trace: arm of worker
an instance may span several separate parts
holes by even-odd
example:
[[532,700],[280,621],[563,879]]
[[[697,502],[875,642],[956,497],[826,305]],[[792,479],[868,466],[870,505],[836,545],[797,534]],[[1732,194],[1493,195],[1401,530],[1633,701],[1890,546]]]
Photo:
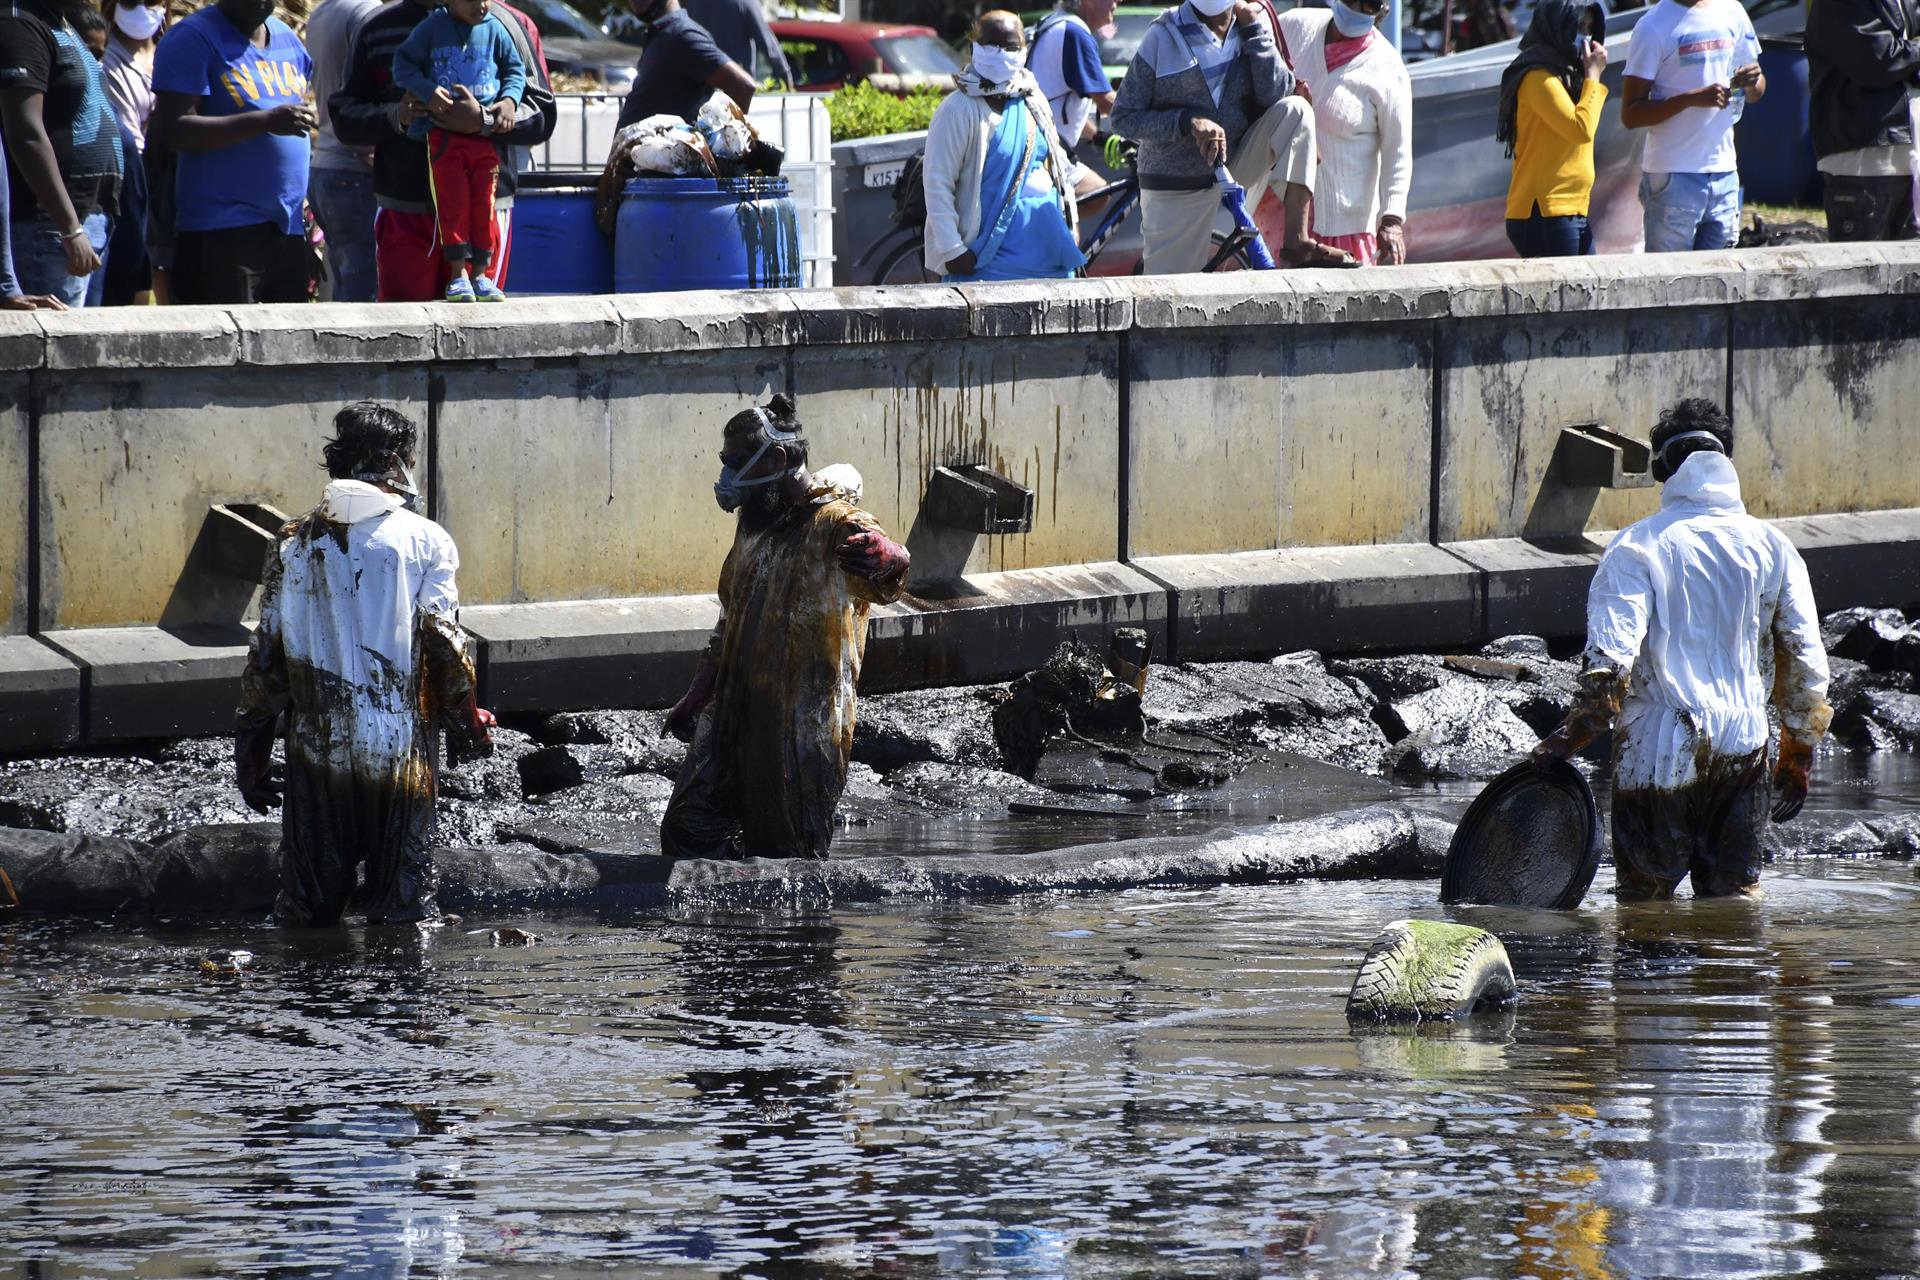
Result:
[[249,808],[263,815],[281,806],[285,781],[270,763],[276,724],[290,702],[289,680],[281,635],[280,606],[282,574],[281,539],[269,550],[265,564],[259,621],[253,632],[241,678],[241,693],[236,715],[234,759],[236,787]]
[[1732,10],[1746,26],[1740,40],[1738,68],[1730,79],[1732,88],[1743,91],[1749,103],[1757,102],[1765,96],[1767,89],[1766,79],[1758,61],[1761,52],[1758,37],[1744,8]]
[[1577,101],[1570,97],[1557,75],[1543,71],[1525,75],[1518,93],[1521,109],[1532,113],[1550,132],[1563,141],[1576,144],[1590,144],[1594,141],[1607,95],[1606,87],[1596,76],[1582,80],[1580,96]]
[[662,732],[684,742],[692,742],[700,716],[711,699],[716,688],[731,596],[736,551],[730,548],[722,566],[718,584],[719,616],[700,657],[687,691],[669,712],[663,724]]
[[1280,54],[1273,30],[1268,25],[1263,6],[1250,0],[1240,0],[1235,9],[1235,20],[1241,40],[1241,56],[1247,60],[1252,82],[1253,97],[1260,108],[1266,109],[1290,94],[1294,83],[1293,74]]
[[1411,130],[1412,98],[1410,80],[1403,73],[1396,78],[1379,107],[1378,114],[1381,156],[1378,192],[1381,213],[1377,229],[1378,261],[1383,265],[1402,265],[1406,260],[1404,230],[1414,161]]
[[529,82],[527,69],[500,15],[490,15],[488,20],[498,26],[494,41],[495,67],[500,89],[489,109],[492,120],[491,132],[504,133],[512,128]]
[[[1095,119],[1089,120],[1087,138],[1097,132],[1098,115],[1111,114],[1116,94],[1100,60],[1098,44],[1090,32],[1080,23],[1062,23],[1062,73],[1067,89],[1095,104]],[[1065,140],[1070,146],[1084,139]]]
[[977,145],[977,133],[968,117],[965,100],[957,96],[948,98],[933,113],[922,163],[922,180],[927,214],[923,233],[927,249],[926,260],[930,270],[963,272],[972,269],[971,249],[961,234],[959,213],[956,202],[960,171],[971,161],[971,152]]
[[493,754],[491,731],[496,725],[495,717],[477,704],[477,677],[470,643],[458,621],[457,550],[451,538],[436,530],[429,563],[414,594],[426,691],[447,736],[449,762],[459,764]]
[[59,224],[70,273],[81,276],[89,275],[101,265],[85,234],[74,234],[82,225],[61,178],[53,148],[44,126],[44,94],[42,89],[30,88],[10,75],[0,93],[0,131],[4,132],[5,144],[46,218]]
[[1772,638],[1775,657],[1775,685],[1772,697],[1781,719],[1780,747],[1773,774],[1775,798],[1772,820],[1785,823],[1800,812],[1809,790],[1814,748],[1831,723],[1833,711],[1826,697],[1829,684],[1829,667],[1806,565],[1791,547],[1785,548],[1786,576],[1775,609]]
[[1920,33],[1910,36],[1897,33],[1887,24],[1878,5],[1865,0],[1824,0],[1808,9],[1804,46],[1809,57],[1834,67],[1844,79],[1873,89],[1914,81],[1920,74]]
[[1155,55],[1174,56],[1165,46],[1176,37],[1157,20],[1149,29],[1133,59],[1119,90],[1111,114],[1111,127],[1115,133],[1135,141],[1159,140],[1172,141],[1191,137],[1191,113],[1181,108],[1158,106],[1156,99]]
[[906,548],[894,542],[869,518],[856,518],[846,522],[836,554],[838,564],[849,576],[851,588],[855,597],[871,604],[891,604],[904,593],[906,579],[910,566],[910,555]]
[[1631,547],[1617,542],[1603,557],[1590,590],[1588,606],[1588,639],[1574,704],[1560,726],[1540,742],[1534,754],[1540,757],[1566,759],[1576,754],[1610,728],[1624,701],[1629,676],[1647,632],[1650,616],[1651,584],[1643,558]]

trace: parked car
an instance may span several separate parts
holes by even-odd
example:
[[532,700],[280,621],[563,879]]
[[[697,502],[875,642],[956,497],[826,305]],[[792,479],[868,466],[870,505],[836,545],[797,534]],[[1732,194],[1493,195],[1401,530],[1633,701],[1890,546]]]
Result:
[[626,90],[635,78],[638,57],[631,46],[609,38],[592,20],[564,0],[510,0],[533,20],[540,32],[550,75],[596,78],[612,90]]
[[[904,93],[923,86],[950,88],[950,77],[962,69],[959,60],[931,26],[776,18],[770,24],[796,78],[795,89],[804,92],[828,92],[851,82],[870,81],[887,92]],[[642,24],[625,12],[610,17],[604,25],[605,34],[628,44],[642,44]],[[763,84],[773,73],[756,52],[755,65],[746,70]]]

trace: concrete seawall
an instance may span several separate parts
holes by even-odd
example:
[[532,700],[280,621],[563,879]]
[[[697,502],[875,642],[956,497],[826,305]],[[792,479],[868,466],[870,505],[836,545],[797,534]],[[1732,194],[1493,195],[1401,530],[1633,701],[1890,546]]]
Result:
[[[466,619],[481,641],[485,698],[504,711],[663,704],[676,695],[716,609],[709,593],[731,528],[710,498],[721,421],[774,389],[797,394],[818,461],[849,460],[866,474],[868,507],[916,550],[917,597],[876,615],[868,675],[872,687],[1006,676],[1032,666],[1063,637],[1135,622],[1155,631],[1160,655],[1208,659],[1261,651],[1463,645],[1515,629],[1573,635],[1602,532],[1651,511],[1658,492],[1635,479],[1631,447],[1564,431],[1587,423],[1643,438],[1660,406],[1690,394],[1730,403],[1749,507],[1784,526],[1808,553],[1823,607],[1920,600],[1920,306],[1920,246],[1837,245],[1738,253],[962,288],[864,289],[533,300],[492,307],[325,305],[0,315],[0,752],[225,729],[252,590],[207,513],[217,503],[303,511],[319,493],[319,447],[340,402],[370,396],[395,401],[422,422],[432,510],[460,542]],[[923,506],[933,468],[978,464],[1033,492],[1031,528],[970,539]]]

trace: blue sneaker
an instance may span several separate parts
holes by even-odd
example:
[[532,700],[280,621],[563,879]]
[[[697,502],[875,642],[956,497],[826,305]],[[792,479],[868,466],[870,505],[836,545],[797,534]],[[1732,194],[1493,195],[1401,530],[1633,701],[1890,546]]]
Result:
[[471,303],[475,301],[476,293],[474,286],[465,275],[456,275],[451,280],[444,295],[446,301],[457,303]]
[[478,302],[503,302],[507,299],[505,294],[488,275],[482,274],[472,278],[472,293]]

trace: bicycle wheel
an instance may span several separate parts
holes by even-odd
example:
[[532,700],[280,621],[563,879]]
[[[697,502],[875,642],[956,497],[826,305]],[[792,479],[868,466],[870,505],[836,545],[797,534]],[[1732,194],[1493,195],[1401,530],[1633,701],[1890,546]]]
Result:
[[1211,238],[1207,270],[1213,272],[1227,272],[1248,270],[1249,266],[1245,254],[1244,247],[1237,248],[1222,260],[1220,256],[1229,239],[1227,235],[1215,231]]
[[895,285],[939,282],[940,276],[930,272],[925,267],[923,238],[915,236],[904,241],[884,258],[876,269],[871,282],[876,285]]

